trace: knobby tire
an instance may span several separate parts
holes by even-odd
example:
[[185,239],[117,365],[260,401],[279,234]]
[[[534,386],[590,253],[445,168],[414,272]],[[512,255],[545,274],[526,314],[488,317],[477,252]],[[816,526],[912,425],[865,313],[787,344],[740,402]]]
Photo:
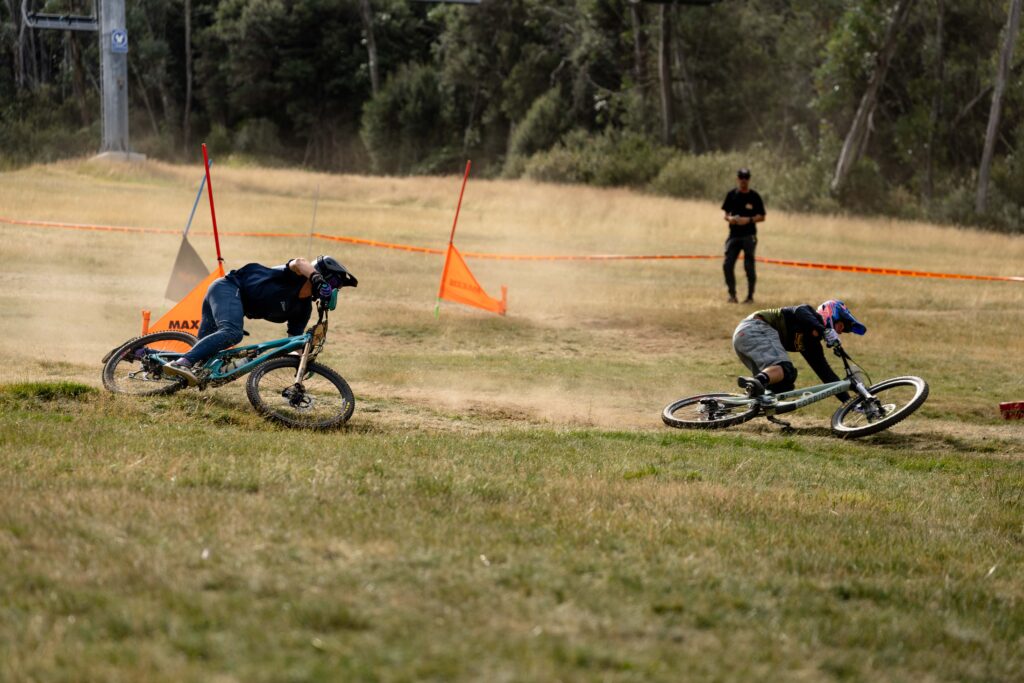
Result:
[[[143,372],[143,361],[133,357],[134,350],[146,347],[159,349],[161,343],[172,342],[184,344],[189,349],[198,342],[196,337],[188,333],[177,331],[162,331],[131,339],[105,355],[102,376],[103,386],[111,392],[139,396],[167,395],[185,388],[186,383],[178,378],[165,380],[145,377],[148,373]],[[122,371],[145,375],[137,380],[119,376]],[[149,387],[150,382],[155,386]]]
[[926,400],[929,394],[929,387],[922,378],[911,376],[905,376],[885,380],[868,388],[869,393],[878,398],[884,406],[886,402],[886,392],[901,388],[911,388],[913,392],[911,399],[880,419],[860,426],[849,425],[844,422],[848,419],[854,421],[867,418],[854,412],[855,407],[865,404],[865,399],[859,396],[840,407],[832,416],[831,425],[833,434],[842,438],[857,438],[877,433],[889,428],[905,419],[918,409]]
[[685,429],[717,429],[729,427],[748,421],[758,414],[758,407],[756,403],[717,410],[711,409],[701,404],[702,400],[713,400],[718,398],[747,399],[746,395],[723,393],[709,393],[681,399],[665,407],[662,414],[663,423],[671,427]]
[[[296,356],[286,356],[272,359],[256,367],[249,376],[246,386],[247,397],[256,410],[264,417],[291,427],[315,429],[329,429],[345,424],[353,414],[355,403],[354,396],[347,382],[333,369],[315,362],[307,363],[304,384],[317,375],[327,383],[319,383],[323,395],[318,397],[310,395],[311,405],[325,404],[325,414],[317,419],[306,406],[294,406],[283,393],[294,381],[294,376],[298,369],[300,358]],[[334,390],[327,388],[328,383]]]

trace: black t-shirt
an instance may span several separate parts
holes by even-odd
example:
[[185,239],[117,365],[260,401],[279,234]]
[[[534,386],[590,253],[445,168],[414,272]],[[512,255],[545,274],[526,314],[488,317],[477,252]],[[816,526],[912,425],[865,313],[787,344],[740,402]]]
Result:
[[[758,193],[751,189],[745,193],[741,193],[738,188],[734,188],[727,195],[721,208],[729,214],[748,218],[760,215],[765,216],[766,212],[762,199]],[[756,235],[756,222],[744,225],[736,225],[730,224],[730,237],[743,237]]]
[[[825,328],[822,318],[813,307],[807,304],[796,306],[762,310],[754,313],[778,332],[785,350],[799,352],[823,383],[834,382],[840,379],[833,370],[826,359],[822,343],[824,338]],[[843,402],[849,400],[849,395],[845,392],[836,396]]]
[[239,287],[244,312],[246,317],[254,319],[263,319],[277,323],[288,322],[287,334],[291,336],[302,334],[312,312],[312,298],[299,298],[298,294],[308,279],[292,271],[285,265],[270,268],[257,263],[251,263],[230,272],[225,278]]

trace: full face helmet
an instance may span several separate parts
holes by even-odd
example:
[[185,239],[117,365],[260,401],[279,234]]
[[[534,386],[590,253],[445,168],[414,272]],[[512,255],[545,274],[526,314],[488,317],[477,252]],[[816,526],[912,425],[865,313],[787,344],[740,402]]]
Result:
[[845,304],[839,300],[831,299],[822,303],[817,309],[818,314],[822,317],[826,328],[834,329],[838,332],[852,332],[858,335],[865,335],[866,327],[856,320]]
[[314,268],[324,279],[332,287],[336,289],[344,287],[356,287],[358,283],[357,278],[350,273],[342,264],[332,257],[324,255],[319,255],[315,262]]

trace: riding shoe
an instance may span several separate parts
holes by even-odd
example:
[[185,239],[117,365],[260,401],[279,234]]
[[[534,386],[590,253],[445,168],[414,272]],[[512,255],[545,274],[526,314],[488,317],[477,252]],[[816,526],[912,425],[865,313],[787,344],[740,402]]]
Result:
[[751,377],[739,377],[737,381],[738,386],[746,390],[747,395],[753,398],[761,396],[765,393],[765,388],[758,379]]
[[163,367],[164,373],[183,379],[191,386],[197,385],[199,380],[190,366],[181,364],[177,361],[173,361]]

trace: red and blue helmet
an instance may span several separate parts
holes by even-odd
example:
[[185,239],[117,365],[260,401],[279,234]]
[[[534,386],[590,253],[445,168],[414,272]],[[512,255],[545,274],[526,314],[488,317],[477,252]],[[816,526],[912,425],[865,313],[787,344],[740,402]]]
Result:
[[839,300],[831,299],[824,302],[817,308],[817,312],[822,318],[826,328],[836,329],[836,323],[843,323],[842,328],[843,332],[850,331],[859,335],[864,335],[867,328],[856,319],[845,304]]

